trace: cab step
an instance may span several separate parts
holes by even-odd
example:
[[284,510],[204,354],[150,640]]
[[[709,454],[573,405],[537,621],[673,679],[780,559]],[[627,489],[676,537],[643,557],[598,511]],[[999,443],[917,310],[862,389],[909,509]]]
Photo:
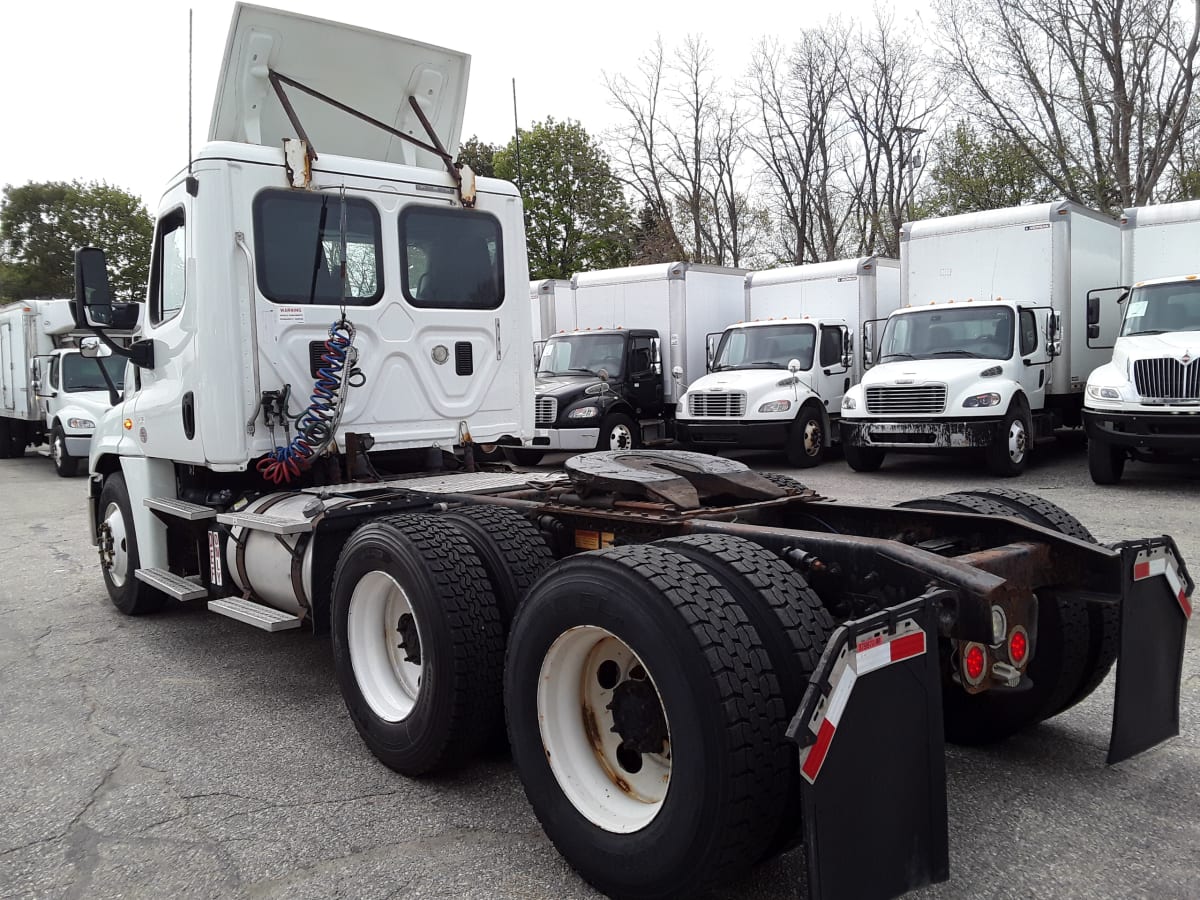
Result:
[[313,532],[313,523],[309,520],[296,520],[262,514],[242,512],[219,513],[216,517],[218,523],[234,527],[240,527],[250,530],[266,532],[279,535],[288,535]]
[[217,515],[216,510],[209,507],[173,498],[157,497],[144,498],[144,505],[151,510],[188,521],[198,521],[212,518]]
[[161,568],[140,568],[135,571],[135,577],[140,581],[176,600],[183,602],[202,598],[208,596],[209,592],[205,587],[189,579]]
[[232,596],[208,601],[208,607],[210,611],[245,623],[265,631],[272,632],[298,628],[302,620],[296,616],[247,599]]

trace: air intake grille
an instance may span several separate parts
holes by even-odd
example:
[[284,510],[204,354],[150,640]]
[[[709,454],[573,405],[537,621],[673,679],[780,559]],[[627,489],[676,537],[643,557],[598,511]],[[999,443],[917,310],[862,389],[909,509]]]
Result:
[[717,418],[735,418],[745,416],[747,395],[743,392],[699,392],[689,394],[688,399],[689,414],[694,417]]
[[1175,359],[1170,358],[1141,359],[1134,362],[1134,379],[1136,388],[1140,396],[1144,398],[1170,400],[1193,400],[1200,399],[1200,364],[1184,365]]
[[326,341],[312,341],[309,345],[309,351],[310,373],[313,378],[318,377],[318,370],[325,365],[321,357],[326,351]]
[[455,343],[455,364],[456,374],[462,376],[468,376],[473,374],[473,362],[472,343],[465,341],[460,341]]
[[535,401],[535,427],[552,427],[557,417],[557,399],[553,397],[537,397]]
[[947,390],[946,385],[924,385],[920,386],[872,387],[866,390],[867,411],[872,414],[892,415],[913,414],[941,414],[945,409]]

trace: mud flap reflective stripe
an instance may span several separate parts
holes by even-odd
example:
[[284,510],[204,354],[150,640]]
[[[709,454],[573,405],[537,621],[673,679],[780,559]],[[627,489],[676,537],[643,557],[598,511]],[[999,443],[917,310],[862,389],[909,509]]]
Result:
[[841,626],[831,638],[787,733],[800,747],[801,788],[810,898],[889,898],[948,878],[948,848],[940,667],[937,649],[936,601],[924,596]]
[[1171,537],[1117,543],[1113,548],[1122,554],[1123,582],[1120,645],[1117,668],[1116,695],[1108,760],[1113,765],[1179,734],[1179,705],[1185,634],[1191,611],[1194,585]]

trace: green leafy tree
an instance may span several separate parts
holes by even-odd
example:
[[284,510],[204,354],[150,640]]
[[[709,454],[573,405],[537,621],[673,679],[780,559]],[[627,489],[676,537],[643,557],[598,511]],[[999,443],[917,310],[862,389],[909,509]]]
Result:
[[1054,186],[1016,141],[1002,133],[984,137],[964,120],[936,141],[933,148],[934,162],[929,174],[928,187],[919,207],[922,215],[948,215],[1009,207],[1029,202],[1053,199],[1057,194]]
[[461,144],[458,162],[467,164],[478,177],[495,177],[494,157],[498,147],[484,142],[476,136],[473,135]]
[[33,182],[18,187],[6,186],[0,209],[0,300],[72,296],[74,289],[74,250],[81,246],[96,246],[106,250],[112,287],[116,300],[138,300],[144,296],[152,242],[153,224],[140,199],[125,191],[102,182]]
[[[521,188],[525,204],[527,225],[526,232],[531,279],[567,278],[576,272],[628,265],[632,256],[633,216],[606,155],[578,122],[558,122],[550,118],[520,132]],[[494,153],[495,176],[516,182],[516,140]]]

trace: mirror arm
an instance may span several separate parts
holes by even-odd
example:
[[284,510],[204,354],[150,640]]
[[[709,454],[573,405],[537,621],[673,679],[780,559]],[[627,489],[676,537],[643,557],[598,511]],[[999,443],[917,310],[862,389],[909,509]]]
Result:
[[95,326],[89,326],[91,331],[98,337],[101,342],[111,350],[113,354],[129,360],[135,365],[141,368],[152,369],[155,365],[154,361],[153,342],[149,340],[139,340],[132,343],[128,348],[120,346],[109,337],[102,328]]

